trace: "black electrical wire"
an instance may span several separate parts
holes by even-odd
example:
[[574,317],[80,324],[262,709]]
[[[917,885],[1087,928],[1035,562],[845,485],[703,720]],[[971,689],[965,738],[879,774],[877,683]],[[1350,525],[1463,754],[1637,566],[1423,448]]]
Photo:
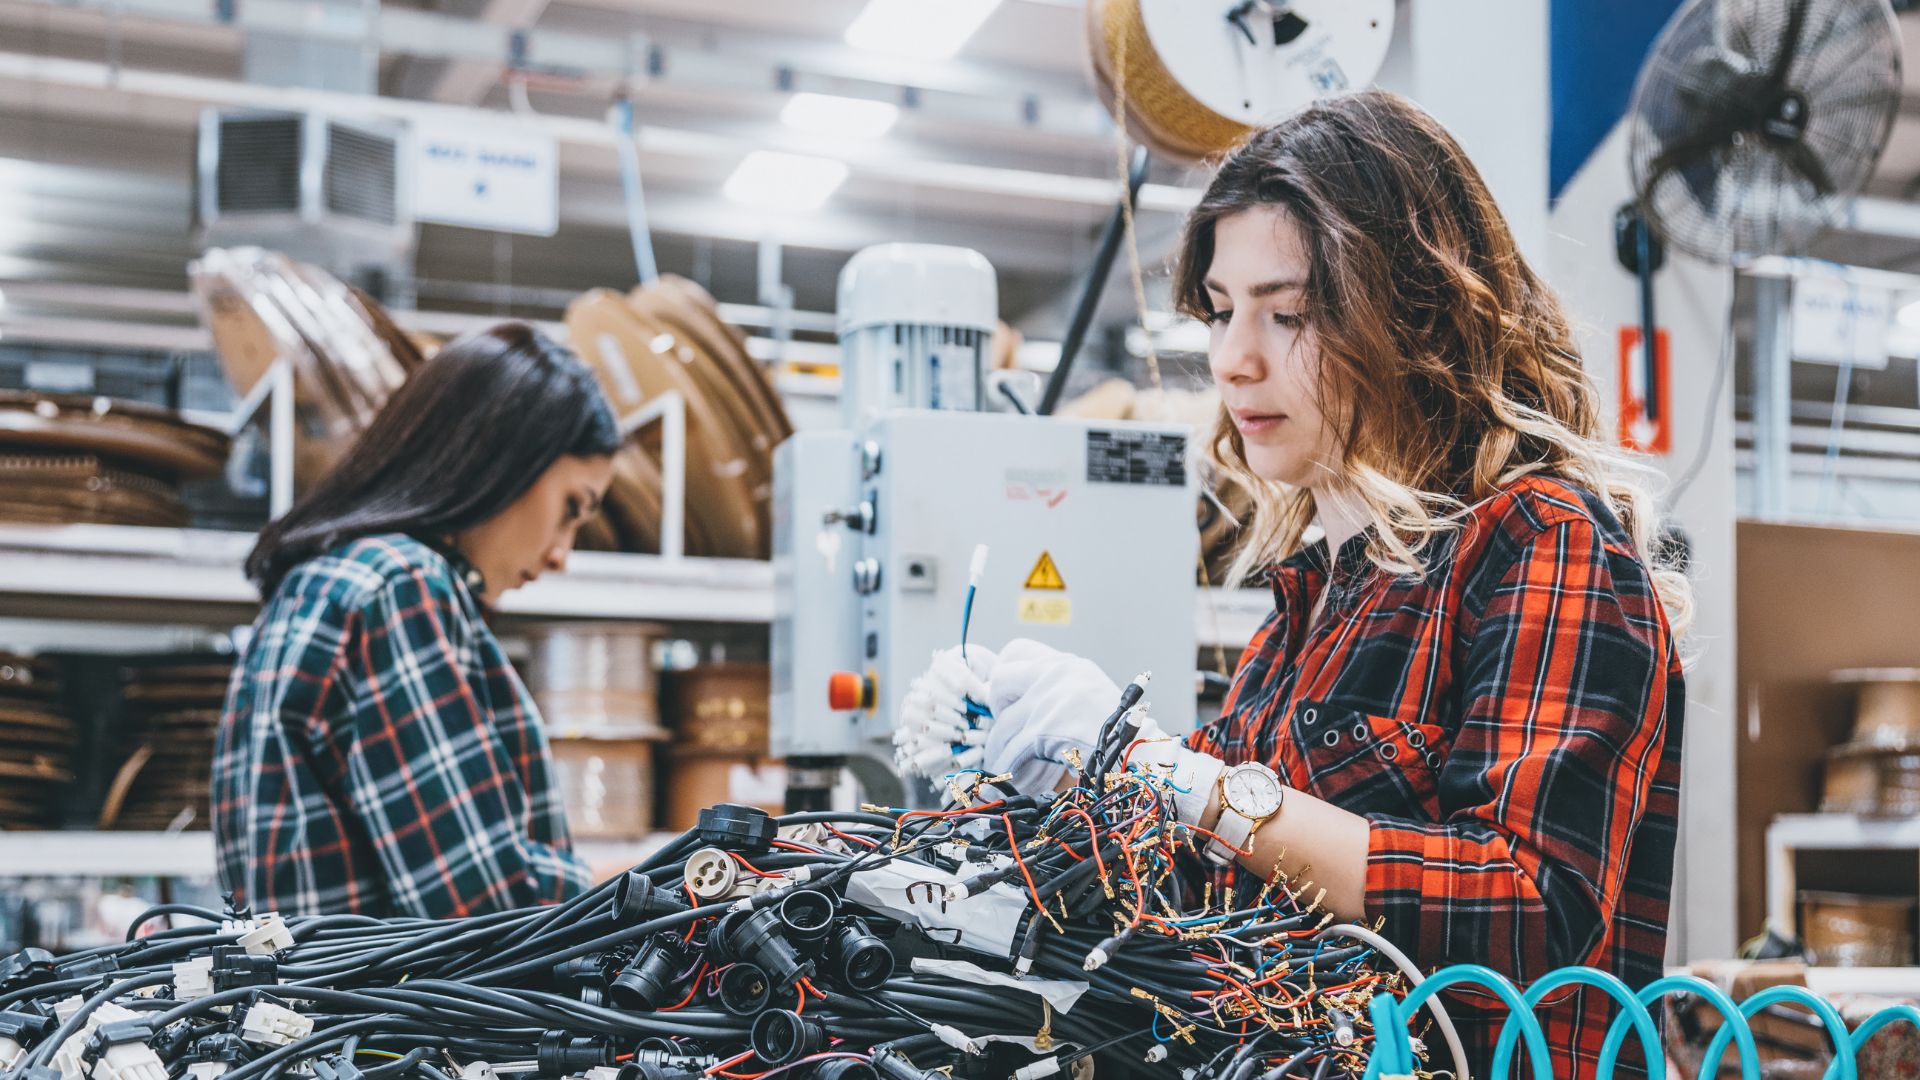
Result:
[[[199,921],[58,959],[9,965],[25,983],[5,984],[0,1009],[44,1012],[77,993],[85,998],[1,1080],[51,1080],[23,1070],[42,1067],[111,999],[134,1011],[144,1025],[113,1026],[113,1039],[145,1038],[172,1078],[203,1054],[232,1066],[224,1080],[338,1080],[337,1069],[303,1064],[377,1051],[393,1060],[354,1071],[359,1080],[451,1080],[465,1062],[527,1063],[526,1073],[502,1069],[505,1080],[578,1075],[588,1064],[649,1054],[646,1068],[689,1079],[742,1056],[760,1007],[801,1011],[796,1031],[823,1024],[834,1053],[874,1056],[890,1080],[930,1080],[937,1069],[963,1080],[987,1080],[987,1061],[1017,1067],[1035,1033],[1052,1031],[1058,1068],[1084,1060],[1160,1061],[1196,1080],[1277,1080],[1290,1068],[1313,1062],[1323,1074],[1361,1057],[1332,1043],[1324,1022],[1299,1028],[1269,1023],[1332,982],[1355,986],[1371,948],[1316,937],[1327,917],[1284,889],[1204,908],[1182,887],[1192,839],[1173,823],[1168,796],[1123,766],[1134,702],[1122,697],[1079,788],[1064,794],[1017,795],[944,811],[800,812],[732,831],[695,829],[674,839],[630,870],[559,905],[442,921],[345,915],[286,918],[290,947],[262,955],[238,949],[248,913],[168,904],[145,913],[130,932],[168,915]],[[854,884],[874,872],[927,891],[921,901],[1023,905],[1009,957],[973,952],[973,937],[922,927],[914,910],[856,902],[877,895]],[[1037,977],[1086,983],[1086,1005],[1060,1013],[1033,995],[908,963],[918,955],[959,958],[1003,975],[1016,958]],[[684,863],[695,850],[715,845],[741,861],[740,893],[703,904],[689,893]],[[742,846],[753,832],[822,823],[829,829],[807,841]],[[251,1028],[245,1019],[270,1005],[292,1010]],[[854,955],[887,956],[886,966],[849,966]],[[1257,1006],[1263,992],[1289,1004],[1287,1011]],[[742,1067],[784,1077],[788,1068]]]

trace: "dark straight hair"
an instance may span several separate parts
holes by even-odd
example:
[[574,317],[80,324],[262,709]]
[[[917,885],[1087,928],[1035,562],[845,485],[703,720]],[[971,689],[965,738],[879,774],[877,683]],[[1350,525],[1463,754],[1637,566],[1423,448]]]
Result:
[[245,565],[248,576],[269,597],[292,567],[343,543],[367,535],[402,532],[434,539],[498,516],[564,454],[591,456],[612,454],[622,443],[617,421],[591,369],[571,351],[524,323],[505,323],[447,344],[399,389],[342,458],[287,514],[265,526]]

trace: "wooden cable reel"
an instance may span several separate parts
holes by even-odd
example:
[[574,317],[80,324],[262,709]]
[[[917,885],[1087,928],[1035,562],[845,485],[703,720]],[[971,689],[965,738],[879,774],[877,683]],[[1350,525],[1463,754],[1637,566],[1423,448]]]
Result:
[[173,527],[187,525],[189,516],[179,488],[180,481],[218,474],[225,462],[231,442],[224,432],[183,421],[171,410],[103,397],[0,391],[0,520],[33,524],[89,523]]
[[756,500],[753,455],[734,420],[725,415],[710,397],[713,383],[676,356],[677,339],[642,317],[623,294],[599,288],[579,297],[568,308],[565,319],[572,345],[595,369],[617,414],[623,417],[664,392],[679,392],[687,407],[687,517],[691,532],[698,531],[708,543],[697,553],[728,557],[763,557],[771,539],[760,523],[765,519],[766,499]]
[[1368,86],[1384,60],[1394,27],[1394,0],[1306,0],[1236,3],[1225,0],[1089,0],[1086,11],[1094,86],[1111,112],[1123,100],[1127,132],[1158,154],[1181,161],[1200,161],[1225,152],[1251,133],[1324,95]]
[[295,437],[296,479],[300,485],[310,484],[332,465],[423,360],[422,350],[396,326],[376,301],[319,269],[261,249],[210,249],[189,268],[202,319],[213,335],[218,356],[237,394],[247,394],[281,356],[292,359],[298,421]]

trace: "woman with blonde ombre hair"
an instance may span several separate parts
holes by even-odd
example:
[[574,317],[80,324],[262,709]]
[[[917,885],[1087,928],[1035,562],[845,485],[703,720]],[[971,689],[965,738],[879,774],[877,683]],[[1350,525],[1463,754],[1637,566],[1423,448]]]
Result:
[[[1677,822],[1684,691],[1677,639],[1688,619],[1688,584],[1656,551],[1657,515],[1639,468],[1606,442],[1596,395],[1557,299],[1526,263],[1483,181],[1452,137],[1415,104],[1372,90],[1326,100],[1256,134],[1223,160],[1187,225],[1173,285],[1177,304],[1211,324],[1210,365],[1224,402],[1213,441],[1218,462],[1257,497],[1237,573],[1272,588],[1276,606],[1245,653],[1220,719],[1178,743],[1148,725],[1128,761],[1170,774],[1177,816],[1194,831],[1218,896],[1250,901],[1275,869],[1324,889],[1322,904],[1342,920],[1370,924],[1421,967],[1481,963],[1525,984],[1562,965],[1594,965],[1638,988],[1662,974]],[[1027,790],[1059,782],[1068,763],[1087,754],[1120,689],[1092,663],[1022,640],[993,655],[978,647],[936,659],[948,686],[973,686],[993,713],[985,766]],[[1576,989],[1542,1004],[1555,1077],[1592,1075],[1609,1025],[1610,999]],[[1486,996],[1447,995],[1473,1072],[1486,1075],[1505,1010]],[[1628,1040],[1619,1075],[1646,1067]]]

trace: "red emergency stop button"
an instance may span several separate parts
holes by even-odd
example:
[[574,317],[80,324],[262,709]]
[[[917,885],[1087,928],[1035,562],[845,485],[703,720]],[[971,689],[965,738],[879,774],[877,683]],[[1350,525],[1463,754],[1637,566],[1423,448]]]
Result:
[[831,709],[838,711],[854,711],[867,707],[870,701],[869,682],[865,677],[853,672],[833,672],[828,679],[828,702]]

